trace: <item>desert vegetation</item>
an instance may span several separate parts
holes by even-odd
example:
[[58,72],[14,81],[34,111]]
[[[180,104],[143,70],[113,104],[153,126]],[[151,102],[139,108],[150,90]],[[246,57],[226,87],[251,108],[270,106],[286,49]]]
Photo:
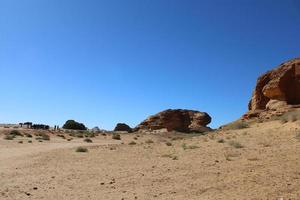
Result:
[[134,141],[131,141],[131,143],[130,141],[128,145],[134,145],[138,144]]
[[83,153],[89,152],[88,151],[88,149],[84,147],[78,147],[77,149],[76,147],[76,152]]
[[293,112],[288,112],[283,114],[282,116],[278,117],[275,118],[278,119],[283,123],[292,122],[299,121],[300,119],[300,111],[291,111]]
[[85,138],[84,141],[85,142],[89,143],[93,143],[93,141],[89,138]]
[[200,147],[196,145],[188,145],[185,143],[183,144],[182,145],[183,150],[194,149],[196,149]]
[[40,132],[41,133],[37,133],[36,136],[36,140],[42,141],[41,140],[49,141],[50,140],[50,136],[48,134]]
[[117,140],[121,140],[121,138],[120,134],[116,133],[113,133],[112,135],[112,139]]
[[237,121],[233,122],[224,126],[223,127],[224,130],[235,130],[249,128],[249,123],[248,123],[245,121]]
[[236,141],[229,141],[228,144],[233,147],[236,148],[243,148],[244,146],[238,142]]

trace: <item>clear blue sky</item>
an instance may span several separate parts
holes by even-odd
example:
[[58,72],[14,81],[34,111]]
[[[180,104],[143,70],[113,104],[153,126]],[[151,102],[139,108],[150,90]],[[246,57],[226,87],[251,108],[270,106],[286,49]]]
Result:
[[25,0],[0,0],[0,86],[1,90],[0,107],[0,122],[13,123],[27,121],[50,124],[62,124],[68,119],[74,119],[84,123],[91,128],[95,126],[111,130],[117,122],[124,122],[133,127],[150,115],[169,108],[179,108],[194,109],[208,112],[213,118],[212,127],[217,127],[240,117],[247,109],[247,105],[258,76],[286,60],[300,56],[300,0],[294,0]]

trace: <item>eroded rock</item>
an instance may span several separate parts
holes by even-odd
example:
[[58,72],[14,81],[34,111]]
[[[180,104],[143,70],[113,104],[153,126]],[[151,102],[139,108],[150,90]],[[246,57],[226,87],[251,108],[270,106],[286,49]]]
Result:
[[143,130],[149,130],[149,131],[165,129],[166,131],[193,132],[203,132],[211,130],[207,125],[211,122],[211,117],[206,113],[192,110],[176,109],[169,109],[164,111],[163,111],[152,116],[151,116],[138,125],[135,129],[136,131]]
[[258,78],[256,86],[251,99],[249,103],[249,112],[244,115],[243,118],[248,118],[257,117],[261,116],[262,111],[278,111],[278,113],[283,113],[300,104],[300,57],[283,63],[276,68],[264,74]]

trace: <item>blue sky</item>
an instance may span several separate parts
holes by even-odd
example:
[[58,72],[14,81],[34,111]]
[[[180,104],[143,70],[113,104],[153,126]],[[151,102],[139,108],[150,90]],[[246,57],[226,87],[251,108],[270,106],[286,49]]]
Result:
[[289,59],[300,56],[300,1],[294,0],[142,0],[0,0],[0,86],[1,90],[0,107],[0,122],[12,123],[27,121],[50,124],[62,124],[68,119],[74,119],[84,123],[91,128],[97,126],[111,130],[119,121],[134,126],[150,115],[169,108],[179,108],[194,109],[208,112],[213,118],[212,127],[217,127],[238,118],[245,112],[257,78],[262,73]]

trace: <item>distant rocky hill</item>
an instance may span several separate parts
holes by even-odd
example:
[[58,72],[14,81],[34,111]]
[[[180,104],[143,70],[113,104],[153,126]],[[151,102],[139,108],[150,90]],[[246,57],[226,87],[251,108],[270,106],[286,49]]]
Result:
[[258,78],[256,86],[251,99],[249,103],[249,111],[242,117],[243,119],[258,118],[267,119],[275,115],[281,115],[296,108],[300,107],[300,58],[297,58],[281,64],[281,65],[274,69],[264,74]]
[[203,132],[212,130],[207,126],[211,121],[211,117],[206,113],[193,110],[175,109],[170,109],[163,111],[151,116],[138,125],[133,131],[144,131],[142,130],[150,131],[164,129],[167,131],[192,132]]
[[115,128],[114,131],[125,131],[129,133],[132,132],[132,128],[128,125],[124,123],[118,123]]

